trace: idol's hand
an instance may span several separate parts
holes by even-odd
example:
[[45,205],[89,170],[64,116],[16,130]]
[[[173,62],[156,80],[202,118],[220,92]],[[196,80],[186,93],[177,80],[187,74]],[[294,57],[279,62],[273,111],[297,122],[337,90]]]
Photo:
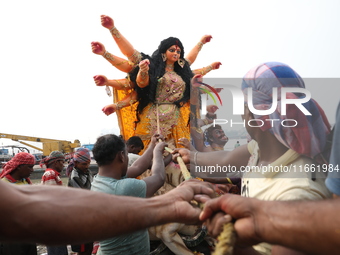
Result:
[[209,41],[213,38],[212,37],[211,35],[205,35],[201,38],[200,42],[204,44],[208,42],[211,42]]
[[110,29],[114,27],[114,22],[112,18],[108,16],[104,15],[101,15],[101,22],[102,26],[108,29]]
[[143,59],[145,60],[140,61],[139,66],[141,72],[148,72],[149,68],[150,61],[147,59]]
[[111,104],[106,106],[101,110],[108,116],[113,113],[116,112],[117,109],[116,104]]
[[213,69],[214,70],[219,69],[220,65],[222,65],[222,63],[220,62],[213,62],[211,65]]
[[106,84],[108,80],[106,76],[102,75],[97,75],[93,77],[95,82],[97,86],[104,86]]
[[105,48],[103,44],[99,42],[91,42],[92,52],[99,55],[103,55],[105,52]]

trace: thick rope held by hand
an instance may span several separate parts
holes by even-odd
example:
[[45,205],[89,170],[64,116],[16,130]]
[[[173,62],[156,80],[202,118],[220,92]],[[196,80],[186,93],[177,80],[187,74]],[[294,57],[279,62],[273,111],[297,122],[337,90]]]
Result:
[[[236,239],[236,233],[234,229],[234,223],[230,222],[225,224],[224,223],[223,230],[217,239],[218,241],[215,247],[215,250],[212,255],[232,255]],[[185,180],[188,180],[193,178],[187,168],[183,160],[179,155],[176,160],[178,161],[181,171],[181,172]],[[158,107],[158,103],[157,106],[157,128],[158,132],[160,131],[159,126]],[[165,150],[171,153],[173,152],[173,150],[165,146]],[[200,207],[202,210],[204,205],[200,204]]]
[[233,253],[234,247],[236,240],[236,233],[234,227],[234,223],[230,222],[225,224],[224,223],[223,230],[218,237],[216,246],[215,247],[215,251],[211,254],[214,255],[232,255]]
[[[185,180],[193,179],[192,178],[192,177],[185,164],[183,160],[179,155],[177,158],[177,162],[178,161],[181,171],[181,172]],[[165,151],[166,150],[171,153],[173,152],[173,150],[167,147],[165,147]]]

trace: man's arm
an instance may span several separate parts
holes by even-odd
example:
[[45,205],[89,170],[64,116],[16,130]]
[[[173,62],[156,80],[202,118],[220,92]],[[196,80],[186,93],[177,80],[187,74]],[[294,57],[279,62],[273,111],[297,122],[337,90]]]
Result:
[[139,176],[151,167],[153,156],[153,151],[156,145],[157,140],[162,138],[161,136],[156,134],[151,138],[151,142],[149,143],[148,147],[141,156],[140,158],[139,158],[128,168],[127,175],[128,178],[135,178]]
[[[215,236],[219,234],[222,224],[232,219],[228,216],[226,218],[223,214],[226,213],[236,220],[234,225],[239,239],[239,244],[244,245],[246,244],[251,245],[261,242],[265,242],[282,246],[310,254],[335,254],[334,252],[340,250],[340,219],[337,214],[340,210],[340,198],[317,201],[263,201],[251,198],[246,198],[236,195],[227,194],[219,198],[208,201],[205,205],[204,210],[200,217],[201,220],[206,220],[206,224],[210,233]],[[220,211],[224,213],[215,214]]]
[[152,166],[151,165],[151,164],[153,156],[153,150],[155,146],[154,144],[150,143],[148,147],[142,155],[128,168],[127,173],[127,177],[130,178],[135,178],[139,176]]
[[[188,181],[164,195],[148,199],[123,196],[116,196],[100,192],[56,186],[30,185],[21,186],[0,182],[0,194],[2,205],[0,212],[0,216],[3,220],[0,230],[0,241],[41,243],[51,245],[88,242],[95,240],[100,240],[146,228],[171,222],[178,222],[197,225],[200,209],[192,207],[189,202],[193,199],[195,194],[205,194],[213,196],[213,191],[207,183],[196,181]],[[98,210],[98,208],[105,208],[105,210]],[[53,214],[53,221],[50,220]]]
[[[199,151],[191,152],[186,149],[182,148],[178,148],[174,150],[174,160],[179,156],[181,156],[184,162],[191,165],[190,168],[191,175],[202,178],[221,177],[226,177],[228,172],[224,171],[216,171],[210,174],[210,171],[201,171],[208,169],[203,166],[214,167],[215,170],[219,167],[232,167],[237,171],[241,170],[241,167],[245,167],[247,165],[250,155],[247,145],[242,145],[232,151],[225,151],[203,152],[197,152]],[[237,177],[234,170],[230,176],[231,177]]]
[[147,188],[146,193],[146,197],[150,197],[153,196],[156,191],[164,184],[165,178],[165,168],[163,158],[163,152],[166,145],[167,144],[163,142],[159,142],[156,146],[153,151],[153,163],[151,169],[151,176],[144,178],[143,181],[145,181]]

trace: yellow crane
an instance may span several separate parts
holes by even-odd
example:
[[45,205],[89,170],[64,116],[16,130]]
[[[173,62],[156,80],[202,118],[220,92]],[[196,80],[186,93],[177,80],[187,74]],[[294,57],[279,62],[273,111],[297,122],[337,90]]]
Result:
[[[56,150],[60,151],[64,153],[71,153],[73,152],[75,148],[80,147],[81,145],[79,140],[74,140],[74,142],[73,143],[69,141],[53,139],[26,136],[22,135],[18,135],[10,134],[0,133],[0,138],[7,138],[33,148],[37,150],[42,151],[43,155],[44,156],[48,156],[51,152]],[[22,140],[26,141],[37,142],[41,142],[43,146],[43,149],[40,148],[27,143],[22,141]]]

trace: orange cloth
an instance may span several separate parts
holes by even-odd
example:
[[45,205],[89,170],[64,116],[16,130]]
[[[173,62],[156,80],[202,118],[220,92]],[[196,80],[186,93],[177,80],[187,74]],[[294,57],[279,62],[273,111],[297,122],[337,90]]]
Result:
[[[124,140],[126,140],[130,138],[130,137],[134,135],[134,129],[135,125],[134,123],[136,119],[136,113],[137,103],[136,103],[131,106],[128,106],[123,108],[116,112],[121,135],[123,136]],[[114,103],[121,101],[124,97],[125,99],[126,95],[131,93],[132,89],[126,90],[128,91],[114,89],[113,93],[114,95]]]

